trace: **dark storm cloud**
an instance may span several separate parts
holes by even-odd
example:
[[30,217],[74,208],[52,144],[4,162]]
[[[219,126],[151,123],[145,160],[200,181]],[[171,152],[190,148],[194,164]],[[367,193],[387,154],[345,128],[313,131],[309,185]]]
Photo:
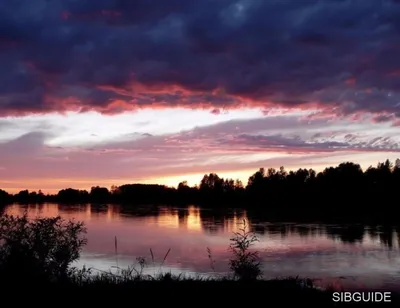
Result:
[[398,39],[400,31],[400,3],[396,1],[375,0],[289,1],[272,0],[264,1],[203,0],[199,1],[175,0],[125,0],[61,0],[57,1],[35,0],[28,1],[2,1],[0,8],[0,114],[58,111],[80,108],[83,112],[92,109],[104,112],[116,112],[144,106],[185,106],[191,108],[208,108],[218,114],[217,108],[235,108],[243,104],[264,105],[277,104],[292,108],[313,103],[332,108],[335,113],[348,114],[363,111],[400,115],[400,43]]

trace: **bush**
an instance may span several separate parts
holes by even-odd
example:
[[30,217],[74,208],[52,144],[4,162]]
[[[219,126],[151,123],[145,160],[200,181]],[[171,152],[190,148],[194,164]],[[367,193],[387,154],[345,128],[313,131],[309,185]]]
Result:
[[243,220],[243,228],[239,229],[240,232],[235,232],[234,236],[231,240],[230,249],[233,254],[232,258],[229,261],[230,268],[233,273],[235,277],[241,280],[255,280],[263,275],[262,274],[261,265],[258,251],[250,251],[251,246],[259,240],[253,232],[248,231],[247,225],[245,220]]
[[6,215],[0,216],[0,274],[2,279],[8,279],[26,280],[28,279],[52,281],[65,279],[68,275],[71,263],[79,259],[81,250],[88,241],[81,235],[87,231],[82,222],[66,221],[60,217],[48,218],[38,218],[34,220],[29,220],[27,216],[17,217]]

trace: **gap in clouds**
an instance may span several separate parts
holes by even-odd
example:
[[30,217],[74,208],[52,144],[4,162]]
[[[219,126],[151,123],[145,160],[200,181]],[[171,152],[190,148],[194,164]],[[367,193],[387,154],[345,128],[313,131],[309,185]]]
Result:
[[197,127],[205,126],[236,119],[248,119],[264,117],[263,112],[258,109],[246,109],[234,110],[215,115],[206,110],[194,110],[178,108],[168,108],[164,109],[144,109],[133,112],[127,112],[115,115],[103,115],[97,112],[79,113],[69,112],[64,115],[58,114],[34,115],[22,117],[0,119],[0,127],[2,130],[0,140],[7,140],[19,137],[32,131],[39,131],[50,132],[53,136],[47,139],[46,144],[53,146],[82,146],[105,142],[138,138],[143,136],[154,135],[161,135],[175,133]]
[[[278,168],[282,165],[289,169],[296,169],[301,167],[321,169],[326,166],[335,165],[348,160],[359,162],[365,167],[387,158],[394,160],[400,152],[398,130],[386,123],[371,124],[369,120],[355,122],[347,118],[337,119],[318,118],[310,119],[301,114],[271,115],[255,117],[251,112],[247,114],[241,112],[237,118],[215,119],[213,114],[205,113],[203,119],[194,123],[185,130],[177,129],[185,126],[178,119],[189,114],[176,115],[176,129],[171,133],[165,133],[162,129],[153,132],[160,134],[143,134],[138,139],[133,130],[120,135],[120,138],[112,138],[90,143],[83,140],[76,144],[51,145],[51,141],[58,137],[50,124],[56,127],[60,124],[59,118],[43,117],[48,126],[47,131],[28,132],[24,135],[0,143],[0,185],[5,189],[19,190],[25,188],[31,189],[54,190],[71,187],[87,189],[95,185],[109,186],[137,182],[176,185],[181,181],[187,180],[194,184],[199,182],[202,174],[215,172],[221,175],[239,177],[245,184],[250,175],[261,167],[273,167]],[[73,128],[82,131],[88,128],[88,122],[82,122],[83,117],[73,120],[73,114],[66,123],[78,126]],[[46,127],[37,119],[28,118],[30,125]],[[146,122],[159,120],[159,114],[152,119],[153,114],[149,114]],[[126,120],[130,125],[135,114],[126,116]],[[157,129],[172,122],[165,120]],[[91,122],[92,128],[101,123]],[[119,124],[123,118],[116,116]],[[24,121],[19,118],[15,121]]]

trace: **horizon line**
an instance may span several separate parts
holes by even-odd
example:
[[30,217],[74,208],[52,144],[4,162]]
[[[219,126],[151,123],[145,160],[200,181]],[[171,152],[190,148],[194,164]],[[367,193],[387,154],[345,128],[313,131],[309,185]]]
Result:
[[[186,182],[189,187],[193,187],[199,186],[202,179],[205,175],[214,174],[218,175],[220,179],[229,180],[240,181],[245,188],[248,184],[248,179],[262,168],[266,171],[270,169],[278,170],[282,168],[287,172],[296,171],[301,169],[304,170],[313,170],[317,174],[321,173],[325,170],[331,168],[336,168],[342,164],[351,163],[359,166],[363,173],[370,168],[376,168],[380,164],[387,162],[390,163],[392,168],[400,168],[400,159],[398,158],[394,161],[389,160],[391,159],[386,159],[382,161],[378,161],[374,166],[370,164],[367,168],[363,168],[360,163],[355,163],[357,162],[347,160],[335,165],[329,165],[322,168],[322,170],[318,171],[319,168],[309,168],[305,167],[293,168],[285,168],[283,165],[278,168],[272,167],[259,167],[256,171],[251,174],[247,176],[247,182],[244,182],[243,179],[237,178],[219,176],[217,172],[207,172],[202,175],[199,181],[195,184],[191,184],[186,180],[183,179],[176,184],[172,185],[163,184],[162,181],[158,183],[154,182],[147,182],[150,180],[145,180],[141,182],[129,182],[117,185],[111,185],[108,187],[105,185],[91,185],[90,188],[74,188],[73,185],[58,189],[48,189],[46,192],[42,189],[16,188],[14,189],[2,189],[0,185],[0,191],[2,190],[10,194],[16,194],[22,191],[37,192],[41,191],[44,195],[53,195],[58,193],[59,191],[67,189],[72,189],[82,191],[86,191],[90,192],[92,187],[97,187],[106,188],[110,190],[113,186],[118,187],[125,185],[156,185],[163,186],[167,188],[172,188],[177,189],[180,183]],[[183,176],[176,176],[173,178],[183,178]],[[226,173],[227,172],[222,172],[219,174]],[[49,192],[53,190],[53,193]]]

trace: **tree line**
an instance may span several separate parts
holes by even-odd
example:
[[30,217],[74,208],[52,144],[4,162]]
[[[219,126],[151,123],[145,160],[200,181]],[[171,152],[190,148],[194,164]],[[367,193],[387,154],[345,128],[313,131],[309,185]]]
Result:
[[145,204],[180,205],[196,204],[214,208],[235,207],[245,208],[270,215],[281,214],[297,216],[337,217],[354,216],[364,217],[367,212],[367,217],[388,217],[392,219],[397,216],[393,210],[398,206],[398,193],[400,186],[400,163],[398,159],[394,165],[391,161],[387,160],[363,170],[360,165],[352,162],[344,162],[335,167],[329,167],[318,173],[314,170],[301,168],[295,171],[287,171],[284,167],[267,169],[261,168],[250,177],[246,186],[239,180],[221,178],[215,173],[206,174],[197,186],[189,186],[186,181],[179,183],[177,188],[154,184],[126,184],[109,188],[97,186],[92,187],[90,191],[70,188],[60,190],[57,194],[44,194],[40,192],[23,190],[15,194],[10,194],[0,189],[0,203],[39,203],[48,202],[71,203],[119,203],[128,205]]

